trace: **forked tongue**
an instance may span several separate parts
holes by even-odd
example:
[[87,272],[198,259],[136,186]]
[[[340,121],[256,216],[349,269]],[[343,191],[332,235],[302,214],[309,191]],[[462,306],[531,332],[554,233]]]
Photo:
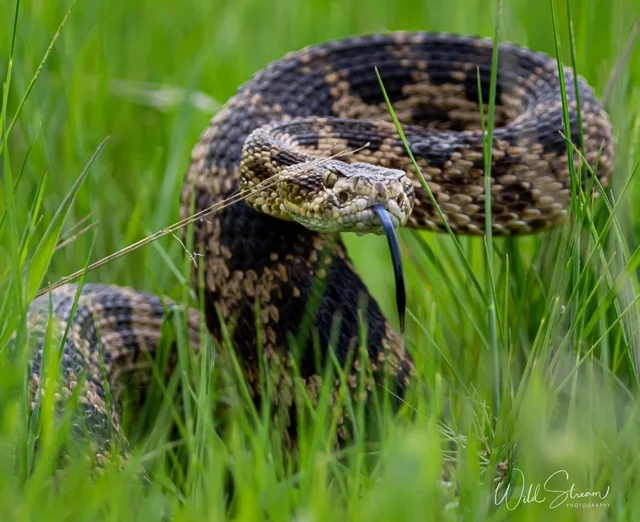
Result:
[[396,233],[390,217],[388,213],[381,204],[375,204],[372,208],[380,220],[389,245],[393,266],[395,280],[396,296],[396,302],[399,318],[400,328],[401,334],[404,334],[405,311],[406,305],[406,298],[403,271],[399,245]]

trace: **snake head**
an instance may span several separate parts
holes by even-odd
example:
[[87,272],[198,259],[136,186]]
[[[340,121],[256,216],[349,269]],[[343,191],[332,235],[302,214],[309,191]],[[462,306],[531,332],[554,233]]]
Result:
[[278,185],[278,190],[282,211],[307,228],[321,232],[355,232],[359,234],[372,233],[383,234],[382,223],[373,208],[377,203],[387,210],[394,227],[405,225],[413,209],[414,199],[414,190],[411,181],[404,171],[386,168],[363,163],[347,163],[336,160],[325,160],[292,166],[285,170]]

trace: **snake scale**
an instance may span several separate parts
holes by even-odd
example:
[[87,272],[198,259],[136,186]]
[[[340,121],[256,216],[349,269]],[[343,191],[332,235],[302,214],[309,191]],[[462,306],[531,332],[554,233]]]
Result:
[[[360,340],[359,310],[366,316],[366,349],[374,382],[390,379],[394,393],[401,394],[415,373],[412,358],[357,274],[336,232],[379,232],[380,223],[370,210],[375,202],[384,205],[395,224],[433,231],[445,231],[443,222],[418,179],[393,124],[373,68],[377,67],[413,154],[451,229],[457,234],[480,235],[484,229],[484,162],[478,84],[485,99],[489,94],[493,41],[439,33],[399,32],[347,38],[302,49],[268,65],[244,84],[213,119],[194,149],[182,196],[182,217],[207,208],[243,190],[250,197],[194,223],[194,240],[203,277],[194,268],[193,285],[203,294],[206,324],[214,340],[227,328],[249,389],[258,403],[261,397],[260,368],[263,363],[273,381],[272,405],[288,428],[295,432],[296,379],[300,379],[312,401],[317,398],[323,373],[316,363],[315,339],[322,364],[327,362],[331,334],[335,336],[334,353],[343,366]],[[568,157],[563,130],[563,107],[556,60],[506,42],[499,47],[491,189],[493,234],[498,235],[530,234],[551,229],[564,222],[570,196]],[[58,333],[70,328],[60,355],[63,380],[54,395],[61,406],[79,384],[80,431],[88,428],[99,464],[107,459],[113,437],[122,438],[119,407],[107,414],[102,368],[115,392],[119,378],[156,349],[166,308],[158,297],[118,286],[90,284],[84,286],[75,314],[70,320],[76,285],[64,286],[31,303],[32,339],[35,343],[31,383],[34,399],[45,392],[40,376],[49,297]],[[614,143],[608,117],[589,85],[578,77],[585,156],[605,187],[612,169]],[[573,70],[564,68],[572,142],[581,143]],[[293,351],[291,341],[306,319],[305,310],[315,301],[306,344]],[[347,367],[347,385],[353,388],[362,369],[356,360]],[[198,314],[191,311],[188,320],[193,346],[198,347]],[[346,411],[337,436],[347,438]]]

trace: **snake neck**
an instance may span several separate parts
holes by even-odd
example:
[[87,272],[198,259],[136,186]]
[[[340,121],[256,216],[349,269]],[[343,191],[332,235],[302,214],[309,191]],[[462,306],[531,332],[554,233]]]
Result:
[[271,132],[271,124],[257,129],[248,136],[244,143],[240,168],[240,190],[246,197],[245,202],[258,211],[266,215],[286,221],[293,221],[292,217],[282,208],[282,201],[279,191],[279,186],[285,175],[287,168],[298,165],[310,164],[315,159],[310,155],[302,151],[288,136],[282,136]]
[[230,341],[245,369],[247,379],[257,389],[259,382],[259,344],[267,361],[274,365],[270,375],[283,386],[295,364],[305,382],[314,383],[325,370],[317,364],[330,360],[328,351],[333,350],[339,365],[343,366],[360,346],[362,327],[367,329],[366,352],[373,362],[375,374],[385,371],[398,377],[399,391],[406,386],[413,367],[410,357],[402,348],[400,339],[389,324],[352,265],[338,236],[312,232],[295,223],[284,221],[259,213],[244,202],[224,210],[218,238],[222,258],[211,258],[205,269],[207,275],[205,295],[206,315],[209,329],[220,338],[224,338],[221,323],[228,329]]

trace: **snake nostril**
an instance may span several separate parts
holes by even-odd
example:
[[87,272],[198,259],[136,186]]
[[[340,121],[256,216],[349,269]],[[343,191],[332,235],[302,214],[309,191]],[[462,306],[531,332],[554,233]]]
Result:
[[340,192],[338,195],[338,200],[339,204],[343,205],[347,203],[348,199],[348,194],[345,192]]
[[403,194],[401,194],[397,196],[396,201],[398,205],[400,205],[404,204],[405,199],[405,195]]

